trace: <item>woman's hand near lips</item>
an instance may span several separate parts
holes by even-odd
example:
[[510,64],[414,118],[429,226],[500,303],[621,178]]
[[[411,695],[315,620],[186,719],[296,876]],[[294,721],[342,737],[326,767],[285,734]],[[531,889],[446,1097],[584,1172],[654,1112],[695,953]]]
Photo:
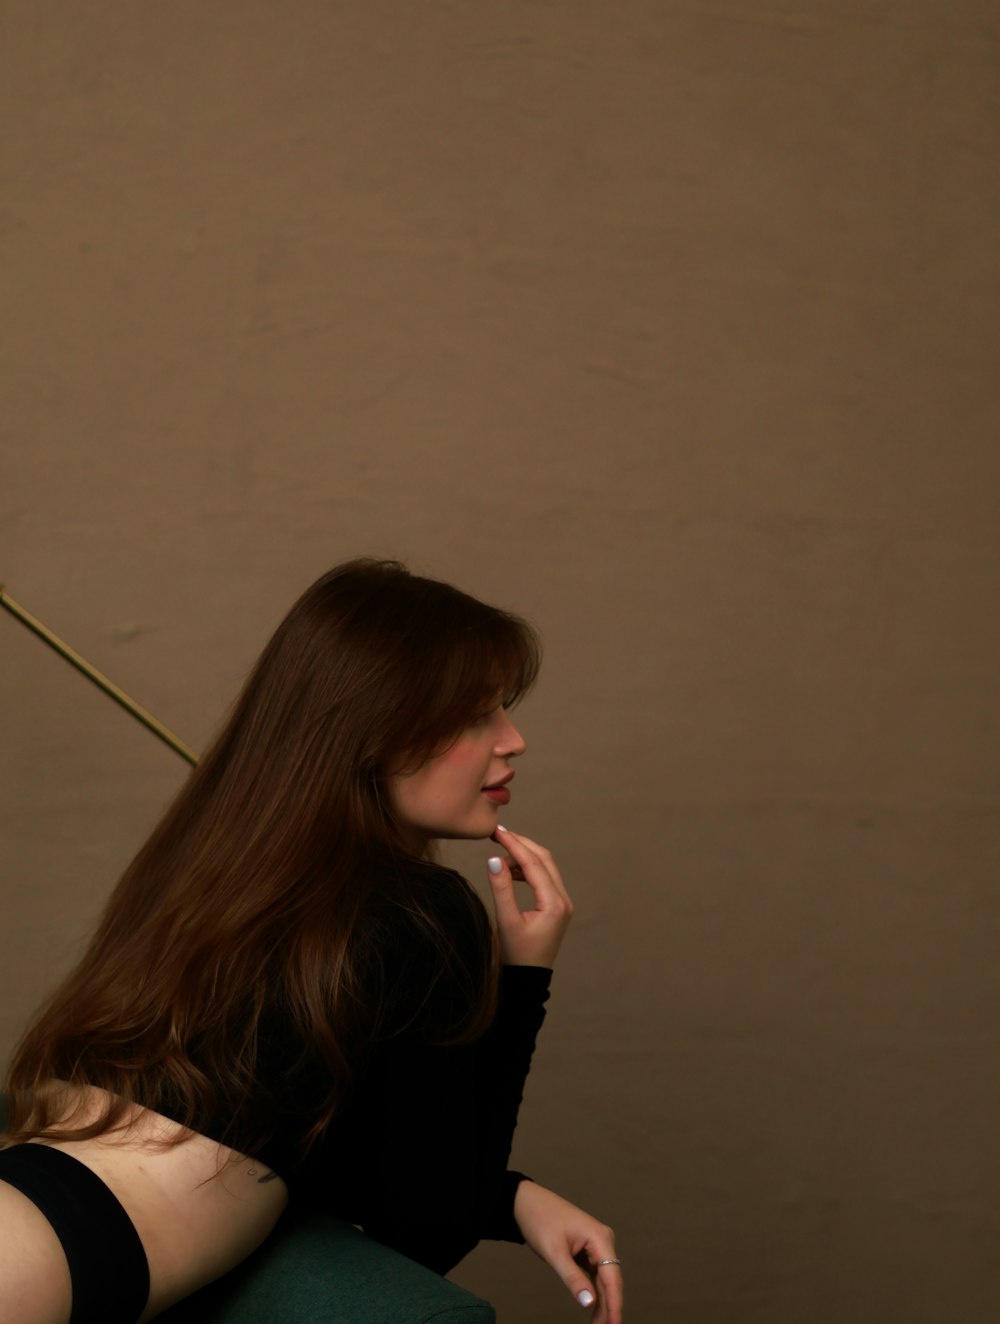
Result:
[[[552,967],[572,916],[573,906],[551,853],[527,837],[499,826],[491,838],[509,852],[509,858],[492,857],[488,863],[490,882],[492,887],[503,964]],[[526,882],[534,892],[535,908],[522,911],[517,904],[514,881]]]

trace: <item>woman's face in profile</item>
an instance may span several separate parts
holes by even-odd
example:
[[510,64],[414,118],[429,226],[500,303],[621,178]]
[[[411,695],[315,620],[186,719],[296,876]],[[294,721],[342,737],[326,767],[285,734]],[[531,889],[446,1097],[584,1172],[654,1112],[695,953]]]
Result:
[[526,744],[504,708],[499,705],[483,718],[464,729],[456,741],[445,751],[430,758],[418,770],[389,777],[389,792],[399,820],[423,840],[438,838],[487,838],[496,830],[499,809],[510,801],[509,781],[513,774],[508,761],[524,752]]

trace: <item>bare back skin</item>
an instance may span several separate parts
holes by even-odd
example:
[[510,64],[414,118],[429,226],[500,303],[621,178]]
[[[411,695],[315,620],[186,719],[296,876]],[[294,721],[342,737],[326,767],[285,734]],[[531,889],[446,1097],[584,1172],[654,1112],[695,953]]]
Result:
[[[284,1181],[264,1166],[198,1134],[179,1143],[168,1147],[161,1143],[184,1132],[177,1123],[138,1107],[130,1112],[127,1127],[89,1140],[57,1142],[51,1144],[91,1169],[117,1197],[135,1226],[149,1262],[150,1294],[143,1322],[235,1267],[269,1235],[287,1204],[288,1192]],[[23,1193],[0,1180],[0,1324],[68,1324],[71,1307],[70,1275],[61,1244],[45,1217]],[[73,1096],[80,1107],[74,1125],[95,1115],[104,1097],[101,1091],[86,1088]]]

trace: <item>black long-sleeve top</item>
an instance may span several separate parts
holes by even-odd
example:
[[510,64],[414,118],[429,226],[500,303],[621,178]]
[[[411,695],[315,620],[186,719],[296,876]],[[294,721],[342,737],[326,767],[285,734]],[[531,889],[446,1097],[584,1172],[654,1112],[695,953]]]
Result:
[[[330,1079],[316,1057],[290,1034],[290,1021],[277,1002],[266,1011],[259,1039],[258,1077],[270,1084],[273,1139],[254,1156],[287,1181],[293,1201],[318,1206],[361,1226],[371,1237],[442,1274],[454,1267],[482,1239],[524,1241],[513,1217],[514,1195],[523,1175],[507,1167],[524,1086],[548,995],[551,971],[542,967],[502,966],[497,1011],[487,1033],[471,1044],[442,1044],[467,1012],[470,989],[461,969],[484,974],[490,957],[489,918],[466,881],[451,870],[434,868],[414,880],[462,962],[442,969],[441,952],[402,905],[377,895],[366,922],[378,939],[372,944],[369,979],[384,1016],[349,1100],[302,1161],[299,1142],[321,1112]],[[201,1133],[224,1141],[227,1127],[217,1118],[195,1126]]]
[[523,1241],[513,1216],[513,1200],[522,1174],[507,1169],[517,1115],[536,1037],[542,1022],[551,971],[536,967],[503,967],[497,1016],[485,1037],[465,1046],[433,1046],[418,1032],[401,1036],[379,1050],[346,1111],[337,1118],[303,1167],[288,1175],[292,1195],[324,1207],[362,1226],[370,1236],[440,1273],[446,1273],[483,1239]]

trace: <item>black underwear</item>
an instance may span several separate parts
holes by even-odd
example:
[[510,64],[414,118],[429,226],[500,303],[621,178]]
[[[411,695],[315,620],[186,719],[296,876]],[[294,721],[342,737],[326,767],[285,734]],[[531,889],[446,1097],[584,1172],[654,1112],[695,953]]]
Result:
[[69,1324],[136,1324],[147,1303],[150,1285],[148,1264],[143,1245],[127,1213],[106,1184],[89,1168],[62,1151],[43,1144],[21,1144],[0,1150],[0,1179],[23,1193],[46,1217],[61,1242],[69,1267],[72,1286],[72,1312]]

